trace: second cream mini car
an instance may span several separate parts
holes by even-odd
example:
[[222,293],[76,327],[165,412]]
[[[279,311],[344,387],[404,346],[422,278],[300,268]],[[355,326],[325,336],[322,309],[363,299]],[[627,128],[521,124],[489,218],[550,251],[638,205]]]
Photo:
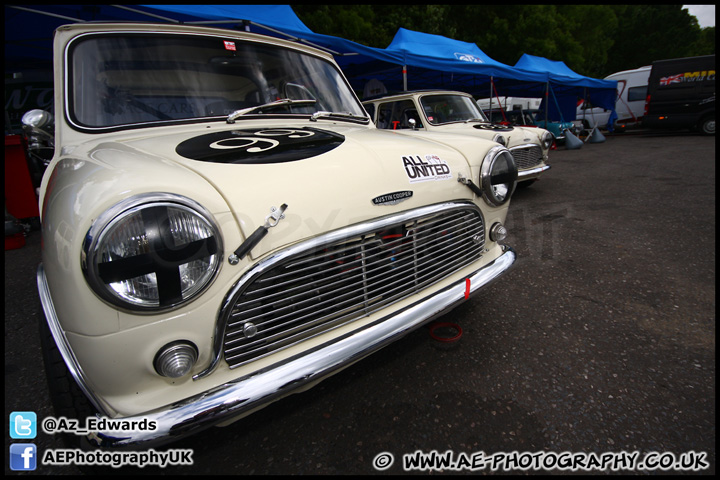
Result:
[[435,90],[406,92],[374,98],[363,103],[379,129],[392,130],[404,135],[423,136],[431,134],[436,141],[445,141],[455,145],[457,135],[467,135],[474,138],[495,141],[507,147],[512,151],[518,170],[518,185],[527,186],[539,178],[550,166],[548,162],[548,153],[553,142],[553,135],[545,129],[516,127],[491,123],[479,108],[471,95],[462,92]]

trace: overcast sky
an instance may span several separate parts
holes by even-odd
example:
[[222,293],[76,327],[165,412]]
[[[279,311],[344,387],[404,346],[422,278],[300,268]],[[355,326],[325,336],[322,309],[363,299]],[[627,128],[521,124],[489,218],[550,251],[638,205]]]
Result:
[[698,19],[699,26],[702,28],[707,27],[711,27],[715,26],[715,5],[683,5],[683,7],[688,9],[689,13],[694,16]]

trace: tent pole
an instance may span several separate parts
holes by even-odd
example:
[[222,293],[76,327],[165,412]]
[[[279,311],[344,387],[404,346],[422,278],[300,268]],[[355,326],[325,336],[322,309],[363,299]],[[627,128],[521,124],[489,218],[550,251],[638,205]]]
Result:
[[[495,97],[498,101],[499,110],[501,114],[501,116],[504,122],[508,122],[505,113],[506,108],[507,110],[507,99],[505,102],[504,106],[501,104],[497,90],[494,85],[494,82],[491,82],[491,83]],[[491,101],[492,103],[492,98]],[[492,114],[492,109],[491,112]]]
[[9,8],[13,8],[19,10],[26,11],[39,14],[71,21],[72,22],[76,22],[81,23],[86,21],[84,20],[74,18],[42,11],[23,7],[8,5]]
[[546,84],[546,92],[545,113],[545,122],[546,128],[549,124],[548,123],[549,100],[549,79]]
[[561,109],[553,90],[551,89],[550,88],[550,92],[553,96],[554,104],[557,109],[560,116],[560,119],[561,123],[564,123],[564,118],[562,113],[562,109]]
[[407,65],[403,65],[402,69],[403,77],[403,87],[404,91],[407,91]]
[[493,99],[493,76],[490,76],[490,96],[489,94],[490,103],[489,108],[490,106],[489,115],[489,119],[491,123],[492,121]]

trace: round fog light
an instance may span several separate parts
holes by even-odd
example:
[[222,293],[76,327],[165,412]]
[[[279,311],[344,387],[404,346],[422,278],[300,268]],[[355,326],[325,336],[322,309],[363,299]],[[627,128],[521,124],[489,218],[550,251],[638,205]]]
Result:
[[196,346],[190,342],[184,341],[178,341],[166,345],[158,351],[154,361],[156,372],[163,376],[173,378],[178,378],[187,374],[195,364],[198,355]]
[[495,223],[490,230],[490,239],[495,242],[500,242],[506,239],[508,233],[505,227],[500,223]]

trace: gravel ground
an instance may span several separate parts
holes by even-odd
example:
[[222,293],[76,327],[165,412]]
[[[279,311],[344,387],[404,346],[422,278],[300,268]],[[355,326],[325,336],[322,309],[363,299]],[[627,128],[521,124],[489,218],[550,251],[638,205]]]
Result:
[[[715,474],[715,138],[689,134],[645,134],[607,136],[607,142],[551,152],[552,169],[533,185],[514,194],[507,222],[509,243],[519,255],[516,267],[506,276],[441,319],[461,325],[463,338],[452,344],[436,342],[424,327],[303,394],[293,395],[229,427],[208,430],[171,447],[193,449],[193,465],[136,471],[149,474],[377,474],[375,465],[385,461],[383,473],[403,473],[403,455],[418,452],[450,452],[454,460],[516,451],[513,473],[570,473],[566,470],[522,470],[523,452],[637,453],[639,461],[654,452],[671,454],[661,458],[699,459],[702,469],[685,473]],[[34,274],[39,258],[39,233],[32,232],[25,247],[5,252],[5,419],[13,411],[36,411],[39,419],[51,415],[37,332],[39,313]],[[63,446],[58,438],[41,433],[35,441],[39,452]],[[77,473],[77,468],[40,465],[34,473],[56,474]],[[474,472],[468,465],[457,473],[506,473],[487,466]],[[659,469],[620,469],[624,473],[664,473]],[[422,469],[412,473],[434,473],[439,470]],[[614,473],[609,467],[591,473]],[[6,436],[6,453],[13,441]]]

